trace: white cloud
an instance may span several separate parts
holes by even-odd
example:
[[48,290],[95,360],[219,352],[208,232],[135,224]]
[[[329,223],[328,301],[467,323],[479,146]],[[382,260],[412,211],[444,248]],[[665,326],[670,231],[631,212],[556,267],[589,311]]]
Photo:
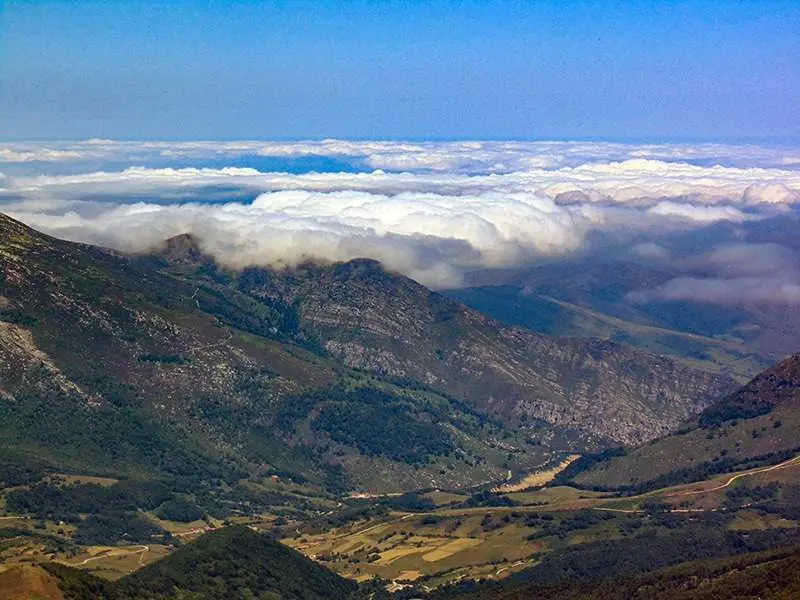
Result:
[[681,268],[694,274],[674,278],[653,289],[634,292],[630,296],[631,300],[643,302],[655,300],[687,300],[718,304],[737,305],[768,304],[800,304],[800,278],[798,258],[792,250],[775,243],[739,243],[722,245],[684,263]]
[[261,194],[252,203],[202,204],[194,203],[163,205],[148,203],[120,204],[66,201],[60,208],[56,205],[37,206],[48,211],[29,211],[24,203],[11,204],[9,214],[55,235],[134,251],[151,247],[167,237],[189,231],[198,235],[206,250],[225,263],[239,267],[251,264],[292,264],[307,258],[342,260],[365,256],[379,259],[388,266],[434,286],[458,286],[462,269],[507,266],[538,254],[562,253],[579,247],[590,224],[581,214],[531,195],[510,197],[489,193],[479,196],[446,197],[433,194],[408,193],[389,196],[352,191],[323,193],[307,191],[284,191]]
[[800,190],[795,186],[793,190],[783,183],[774,181],[765,183],[754,183],[746,188],[743,194],[743,198],[746,203],[751,205],[766,204],[778,205],[781,204],[796,204],[800,203]]
[[[641,241],[649,234],[701,227],[721,221],[744,223],[800,203],[800,171],[787,168],[797,151],[716,145],[678,146],[556,142],[478,142],[418,143],[326,141],[289,143],[243,142],[120,142],[94,140],[67,144],[12,144],[0,152],[0,161],[19,162],[0,182],[0,209],[54,235],[138,251],[178,233],[195,232],[212,254],[231,265],[291,263],[307,258],[342,259],[369,256],[433,286],[457,285],[464,269],[515,266],[538,256],[564,254],[584,248],[592,232],[604,232]],[[368,172],[304,173],[266,172],[244,167],[209,168],[169,166],[175,158],[185,161],[222,160],[243,155],[347,157],[372,170]],[[38,161],[85,160],[93,168],[62,174],[41,168]],[[657,257],[657,248],[644,242],[631,250],[641,256]],[[98,160],[131,166],[118,170],[94,170]]]
[[696,267],[705,268],[711,268],[717,275],[733,277],[762,276],[768,275],[781,276],[794,276],[798,258],[788,249],[778,244],[772,243],[738,243],[720,246],[707,253],[698,260]]
[[671,258],[671,252],[666,248],[654,242],[643,242],[633,245],[630,250],[633,255],[640,258],[651,260],[665,260]]
[[471,175],[455,172],[431,173],[391,173],[378,170],[367,173],[307,173],[298,175],[278,172],[264,173],[252,168],[160,168],[134,167],[112,172],[101,171],[68,175],[18,175],[11,179],[10,187],[23,194],[49,193],[70,196],[93,194],[137,194],[157,192],[171,193],[217,186],[235,186],[264,192],[291,189],[303,189],[328,192],[354,190],[391,194],[413,191],[454,195],[495,191],[505,193],[534,193],[567,203],[583,202],[652,205],[665,201],[702,205],[711,204],[741,206],[800,203],[800,171],[754,168],[704,167],[650,160],[629,160],[624,162],[596,163],[553,169],[538,168],[502,174]]
[[626,144],[603,142],[524,142],[504,141],[406,142],[327,140],[298,142],[270,142],[257,140],[172,142],[131,142],[94,139],[80,142],[23,142],[7,143],[0,147],[0,162],[98,159],[115,160],[154,161],[178,158],[195,160],[253,155],[288,158],[322,156],[358,159],[371,169],[450,172],[459,171],[474,174],[502,173],[539,168],[573,167],[589,163],[619,162],[640,159],[669,162],[683,162],[734,167],[792,167],[800,165],[800,153],[797,148],[778,148],[749,145],[702,144]]
[[671,280],[652,292],[640,293],[633,297],[643,301],[655,299],[682,300],[728,305],[775,304],[800,304],[800,283],[772,277],[753,277],[726,279],[722,278],[708,278],[682,277]]
[[710,223],[722,221],[742,222],[751,218],[734,206],[708,206],[670,201],[659,203],[647,210],[651,215],[655,215],[678,218],[698,223]]
[[62,150],[43,148],[35,150],[16,150],[9,148],[0,148],[0,163],[5,162],[10,163],[40,161],[46,162],[57,161],[69,161],[82,159],[83,157],[79,152],[71,150]]

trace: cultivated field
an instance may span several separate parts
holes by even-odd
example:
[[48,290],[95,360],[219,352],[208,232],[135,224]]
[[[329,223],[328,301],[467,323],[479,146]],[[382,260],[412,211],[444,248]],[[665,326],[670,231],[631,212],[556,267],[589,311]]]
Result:
[[[635,496],[626,497],[559,486],[509,492],[491,497],[505,502],[503,506],[479,506],[467,493],[437,490],[418,495],[434,507],[427,511],[387,510],[382,503],[397,497],[359,500],[367,512],[341,519],[353,505],[324,500],[317,521],[285,520],[283,542],[344,576],[363,581],[377,576],[397,585],[413,581],[428,589],[465,578],[500,578],[535,565],[550,552],[598,540],[613,540],[635,535],[640,529],[655,526],[654,514],[672,513],[677,518],[695,520],[703,514],[731,513],[725,527],[733,531],[796,528],[798,521],[755,507],[746,490],[775,488],[778,500],[782,490],[800,489],[800,458],[793,458],[776,465],[716,476],[705,481],[673,486]],[[73,543],[74,526],[7,514],[0,516],[0,563],[11,565],[53,560],[88,570],[107,579],[116,579],[168,554],[175,547],[162,543],[132,544],[113,546],[79,546]],[[179,542],[187,542],[225,523],[213,519],[184,523],[161,520],[148,513],[148,518],[171,533]],[[242,515],[232,519],[267,531],[275,527],[277,515]]]

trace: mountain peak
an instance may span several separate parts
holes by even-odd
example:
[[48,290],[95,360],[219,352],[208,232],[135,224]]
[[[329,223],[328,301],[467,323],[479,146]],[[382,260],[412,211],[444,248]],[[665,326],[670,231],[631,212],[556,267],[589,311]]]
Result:
[[154,254],[158,255],[171,264],[178,265],[192,265],[197,266],[211,262],[213,262],[213,258],[201,250],[200,241],[193,233],[186,232],[169,238],[154,250]]
[[61,246],[61,242],[47,235],[33,229],[21,222],[5,214],[0,213],[0,262],[3,266],[2,273],[7,281],[15,281],[20,282],[24,280],[28,271],[25,256],[34,251],[34,255]]
[[768,413],[776,406],[800,406],[800,352],[787,358],[773,367],[759,374],[747,384],[704,411],[700,418],[701,426],[739,418],[748,418]]
[[30,240],[35,236],[44,237],[44,235],[37,232],[21,222],[3,213],[0,213],[0,244],[4,246],[25,240]]
[[15,219],[4,213],[0,212],[0,230],[4,230],[8,227],[13,226],[20,226],[25,227],[22,223]]

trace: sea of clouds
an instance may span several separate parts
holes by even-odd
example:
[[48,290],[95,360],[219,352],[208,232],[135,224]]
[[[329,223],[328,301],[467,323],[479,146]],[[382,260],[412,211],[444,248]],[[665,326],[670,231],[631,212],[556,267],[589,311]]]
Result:
[[[470,270],[516,267],[555,257],[603,253],[609,243],[629,247],[632,260],[673,261],[670,236],[727,222],[738,226],[796,216],[800,206],[800,149],[709,144],[691,145],[641,145],[581,142],[362,142],[331,140],[312,142],[125,142],[92,140],[66,143],[9,143],[0,145],[0,211],[54,236],[136,252],[150,249],[172,235],[194,233],[205,250],[227,266],[290,265],[309,259],[330,261],[369,256],[432,287],[458,287]],[[640,300],[659,297],[713,301],[730,294],[730,286],[775,300],[763,284],[767,280],[783,302],[800,303],[796,250],[780,243],[715,245],[711,238],[708,247],[698,249],[694,268],[682,257],[687,272],[657,289],[641,292]],[[726,265],[756,265],[744,271]]]

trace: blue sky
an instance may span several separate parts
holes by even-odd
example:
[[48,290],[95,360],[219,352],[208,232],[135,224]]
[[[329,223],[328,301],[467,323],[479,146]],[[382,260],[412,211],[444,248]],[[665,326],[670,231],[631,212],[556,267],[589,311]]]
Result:
[[56,139],[96,137],[131,139],[289,139],[325,137],[411,139],[529,139],[704,140],[788,142],[800,140],[800,1],[652,2],[635,1],[557,2],[434,1],[428,2],[236,2],[38,1],[6,0],[0,6],[0,139]]

